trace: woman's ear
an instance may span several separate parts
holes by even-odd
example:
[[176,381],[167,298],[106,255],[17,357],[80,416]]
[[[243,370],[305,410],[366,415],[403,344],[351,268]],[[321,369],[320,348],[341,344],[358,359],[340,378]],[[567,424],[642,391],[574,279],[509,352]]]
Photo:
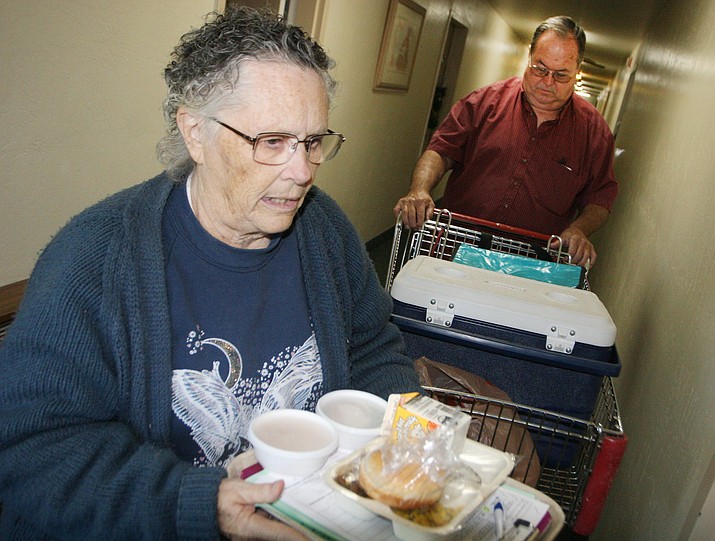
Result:
[[205,148],[204,145],[204,139],[201,132],[200,125],[204,119],[194,114],[185,108],[179,107],[176,114],[176,118],[177,126],[182,135],[189,153],[193,160],[197,164],[203,164]]

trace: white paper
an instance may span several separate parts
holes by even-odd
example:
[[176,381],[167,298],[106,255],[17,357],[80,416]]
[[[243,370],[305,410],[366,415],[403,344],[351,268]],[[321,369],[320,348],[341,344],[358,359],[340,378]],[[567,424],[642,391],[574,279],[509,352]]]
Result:
[[[280,500],[271,506],[265,506],[267,511],[274,513],[280,518],[301,525],[304,532],[306,527],[311,538],[341,541],[396,541],[391,522],[375,515],[367,520],[357,518],[335,503],[337,496],[323,479],[323,471],[349,454],[339,450],[322,470],[305,478],[280,477],[263,470],[248,479],[257,483],[283,479],[286,487]],[[549,510],[549,505],[535,497],[533,493],[520,490],[510,484],[503,484],[496,489],[477,509],[458,530],[441,539],[445,541],[497,541],[493,508],[498,499],[504,507],[505,540],[517,541],[528,536],[528,530],[516,531],[513,526],[515,520],[520,518],[537,526]]]

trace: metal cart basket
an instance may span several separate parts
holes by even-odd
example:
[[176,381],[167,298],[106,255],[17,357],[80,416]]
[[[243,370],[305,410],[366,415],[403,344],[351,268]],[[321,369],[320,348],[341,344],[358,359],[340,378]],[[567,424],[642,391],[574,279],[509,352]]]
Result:
[[[536,467],[539,471],[536,488],[554,499],[564,510],[567,525],[577,534],[586,535],[592,533],[597,524],[609,490],[627,443],[627,439],[623,431],[611,377],[605,377],[591,421],[587,421],[523,405],[456,391],[431,387],[425,388],[434,399],[459,408],[481,423],[482,430],[498,431],[506,429],[507,437],[498,442],[498,449],[512,451],[520,461],[526,461],[527,466],[519,468],[520,474],[514,478],[524,483]],[[551,458],[548,464],[538,462],[535,452],[551,454]],[[526,445],[523,429],[527,429],[534,445]],[[474,439],[482,439],[480,431]]]
[[[424,387],[439,402],[459,407],[488,430],[506,432],[508,438],[489,442],[493,446],[515,454],[520,462],[524,462],[513,475],[519,481],[533,480],[537,471],[536,488],[554,499],[564,510],[567,525],[576,533],[588,536],[595,528],[627,442],[622,426],[612,380],[609,375],[595,377],[594,392],[597,396],[591,414],[580,418],[546,409],[438,387]],[[492,250],[571,265],[569,254],[561,249],[561,239],[450,212],[436,208],[432,217],[418,230],[407,229],[398,218],[395,230],[385,289],[390,292],[396,275],[408,261],[420,255],[451,261],[458,247],[464,243]],[[402,330],[406,318],[393,316]],[[526,445],[525,433],[533,440]],[[582,288],[590,289],[586,278]],[[479,441],[481,433],[470,436]],[[491,374],[479,374],[488,379]]]
[[[451,261],[461,243],[509,254],[567,264],[571,264],[571,258],[568,252],[563,251],[560,237],[553,235],[546,235],[451,212],[445,209],[435,209],[431,220],[427,220],[419,230],[411,230],[404,227],[399,217],[394,232],[392,249],[385,288],[389,292],[395,275],[404,264],[418,255],[423,255]],[[588,289],[587,278],[584,282],[584,288]]]

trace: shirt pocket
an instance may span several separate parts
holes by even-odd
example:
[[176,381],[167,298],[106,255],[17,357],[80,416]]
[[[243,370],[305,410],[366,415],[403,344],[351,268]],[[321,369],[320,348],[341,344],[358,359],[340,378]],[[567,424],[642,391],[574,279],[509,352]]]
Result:
[[538,180],[538,186],[535,194],[536,198],[543,206],[556,215],[563,216],[567,215],[573,208],[577,197],[584,187],[584,180],[575,161],[571,161],[566,157],[547,157],[534,164],[539,168],[535,174]]

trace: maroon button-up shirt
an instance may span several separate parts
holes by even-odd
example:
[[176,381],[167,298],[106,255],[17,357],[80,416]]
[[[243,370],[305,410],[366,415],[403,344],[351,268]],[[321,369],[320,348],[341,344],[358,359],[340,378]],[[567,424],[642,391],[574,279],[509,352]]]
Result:
[[610,211],[618,190],[613,169],[614,141],[609,127],[597,109],[578,95],[573,95],[556,120],[544,122],[537,128],[536,116],[524,95],[520,78],[511,78],[474,91],[454,105],[448,116],[434,134],[428,148],[456,162],[448,180],[441,206],[452,211],[547,234],[559,234],[573,221],[579,210],[588,204],[600,205]]

